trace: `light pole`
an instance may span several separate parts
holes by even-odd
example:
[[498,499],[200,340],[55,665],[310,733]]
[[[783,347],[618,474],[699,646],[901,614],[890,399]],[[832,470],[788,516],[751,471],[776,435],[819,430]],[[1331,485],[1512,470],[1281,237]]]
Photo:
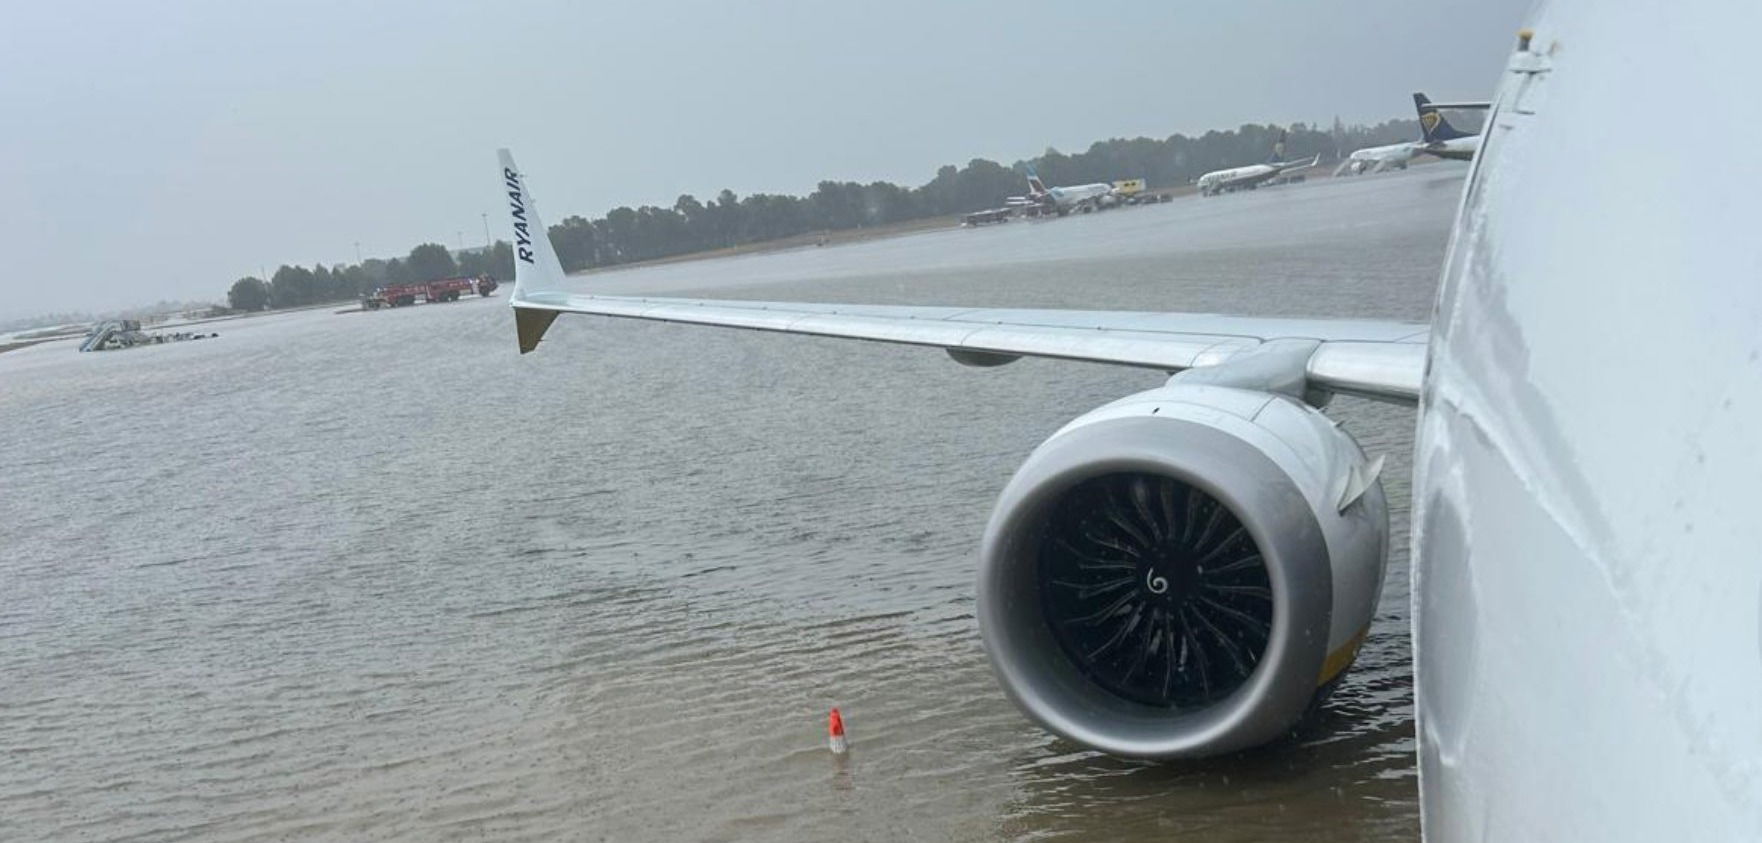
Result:
[[487,211],[481,214],[483,223],[485,238],[485,247],[487,251],[492,244],[487,218]]
[[360,246],[360,242],[355,240],[354,245],[357,266],[361,264],[362,260]]

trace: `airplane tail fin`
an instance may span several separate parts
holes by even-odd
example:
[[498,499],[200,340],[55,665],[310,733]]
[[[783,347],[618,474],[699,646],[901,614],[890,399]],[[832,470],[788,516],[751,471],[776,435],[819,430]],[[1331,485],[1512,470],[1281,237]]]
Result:
[[1464,132],[1451,125],[1440,110],[1423,93],[1415,92],[1413,98],[1425,141],[1429,143],[1465,137],[1469,137],[1470,133]]
[[1030,196],[1039,197],[1049,192],[1034,168],[1030,166],[1026,171],[1030,192]]
[[519,348],[522,354],[532,351],[557,315],[555,310],[530,307],[526,297],[530,292],[557,288],[565,276],[523,177],[508,149],[499,149],[498,154],[502,184],[508,200],[511,217],[515,263],[515,286],[509,301],[514,310]]
[[1268,163],[1279,163],[1283,162],[1284,158],[1288,133],[1286,130],[1281,130],[1278,140],[1274,144],[1268,159]]

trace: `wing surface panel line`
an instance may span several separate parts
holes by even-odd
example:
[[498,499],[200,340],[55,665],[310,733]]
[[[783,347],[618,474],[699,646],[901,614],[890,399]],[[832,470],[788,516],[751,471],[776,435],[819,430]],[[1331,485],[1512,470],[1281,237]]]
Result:
[[[1348,339],[1360,342],[1424,342],[1430,329],[1422,323],[1367,320],[1296,319],[1284,317],[1247,317],[1216,314],[1191,314],[1090,310],[1067,310],[1060,313],[1095,317],[1098,322],[1111,318],[1147,319],[1161,316],[1217,320],[1221,322],[1310,324],[1337,321],[1354,326],[1374,324],[1389,329],[1408,328],[1412,330],[1375,337],[1343,336],[1320,332],[1286,331],[1275,333],[1222,330],[1195,331],[1133,326],[1129,327],[1089,324],[1080,326],[1084,330],[1146,334],[1181,335],[1202,333],[1213,336],[1227,336],[1264,342],[1273,339],[1306,339],[1322,342],[1333,342]],[[1011,311],[996,309],[963,309],[953,313],[925,316],[902,314],[895,316],[879,316],[865,312],[871,308],[904,312],[921,306],[847,305],[848,310],[797,309],[801,303],[751,302],[737,299],[715,300],[651,297],[623,297],[571,294],[562,294],[571,302],[620,304],[638,302],[659,308],[689,306],[707,309],[798,314],[804,316],[838,315],[859,318],[886,318],[1070,330],[1079,326],[1050,322],[997,318],[976,319],[966,318],[969,314],[1006,313]],[[521,305],[576,312],[602,312],[566,303],[547,303],[540,299],[524,299]],[[941,311],[939,307],[922,307],[927,310]],[[1030,313],[1043,313],[1048,311],[1026,311]]]
[[613,296],[519,291],[514,307],[871,341],[1010,355],[1134,366],[1171,372],[1219,364],[1273,340],[1300,339],[1318,343],[1306,369],[1310,382],[1323,389],[1400,404],[1415,404],[1422,376],[1429,328],[1421,323],[1368,320],[1333,320],[1120,311],[1026,310]]

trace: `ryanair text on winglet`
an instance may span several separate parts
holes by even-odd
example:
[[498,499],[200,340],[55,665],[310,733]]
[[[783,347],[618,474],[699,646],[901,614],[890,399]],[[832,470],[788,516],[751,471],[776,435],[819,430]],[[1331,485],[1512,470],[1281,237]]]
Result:
[[510,168],[504,168],[504,179],[509,190],[510,204],[516,235],[516,252],[518,259],[529,264],[534,264],[532,246],[523,198],[523,193],[518,174]]

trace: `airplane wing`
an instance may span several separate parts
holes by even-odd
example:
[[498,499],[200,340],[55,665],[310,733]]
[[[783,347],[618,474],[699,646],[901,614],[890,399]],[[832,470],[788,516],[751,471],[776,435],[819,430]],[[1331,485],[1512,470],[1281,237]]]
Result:
[[533,350],[558,313],[574,313],[874,341],[942,348],[959,362],[980,366],[1000,365],[1027,356],[1127,365],[1171,372],[1216,365],[1274,340],[1311,340],[1304,375],[1308,384],[1329,391],[1403,404],[1416,402],[1424,369],[1429,328],[1421,322],[1269,318],[1154,312],[1004,309],[802,303],[704,299],[603,296],[558,290],[564,276],[518,170],[504,149],[501,170],[515,223],[516,285],[510,301],[514,309],[521,353]]
[[1113,311],[1000,309],[603,296],[551,291],[530,291],[517,287],[512,303],[523,323],[519,342],[523,352],[531,350],[557,313],[574,313],[865,340],[943,348],[958,360],[975,365],[996,365],[1026,356],[1118,364],[1172,372],[1215,365],[1271,340],[1298,339],[1318,342],[1306,368],[1309,381],[1325,389],[1400,403],[1415,401],[1423,372],[1429,329],[1425,323],[1387,321],[1265,318],[1202,314]]

